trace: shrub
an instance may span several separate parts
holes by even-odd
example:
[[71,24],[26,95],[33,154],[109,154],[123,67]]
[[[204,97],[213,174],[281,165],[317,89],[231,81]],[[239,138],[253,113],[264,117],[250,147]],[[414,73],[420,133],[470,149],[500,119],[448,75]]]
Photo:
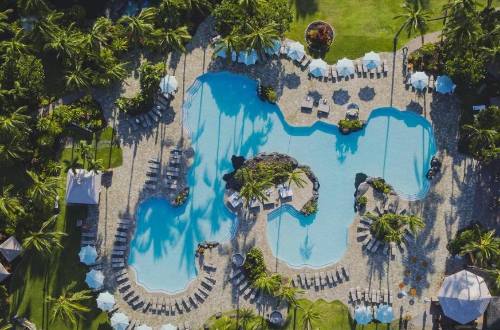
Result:
[[367,204],[368,199],[367,198],[366,196],[361,196],[356,199],[356,203],[360,208],[364,208]]
[[267,101],[271,103],[276,103],[277,99],[277,94],[275,90],[271,87],[265,87],[264,90],[264,96]]
[[341,119],[338,124],[341,129],[344,130],[354,131],[359,130],[363,127],[363,123],[358,119]]
[[189,188],[186,187],[186,188],[179,192],[175,197],[172,204],[175,206],[179,206],[183,205],[186,201],[189,195]]
[[243,269],[250,282],[253,283],[261,276],[265,275],[267,272],[266,266],[264,260],[263,254],[261,250],[253,246],[247,253],[245,261],[243,265]]
[[305,203],[301,210],[301,213],[307,216],[317,213],[318,209],[318,203],[316,198],[312,198],[312,199]]
[[375,178],[371,183],[372,187],[376,190],[385,194],[389,194],[392,189],[392,187],[388,184],[387,184],[383,178]]

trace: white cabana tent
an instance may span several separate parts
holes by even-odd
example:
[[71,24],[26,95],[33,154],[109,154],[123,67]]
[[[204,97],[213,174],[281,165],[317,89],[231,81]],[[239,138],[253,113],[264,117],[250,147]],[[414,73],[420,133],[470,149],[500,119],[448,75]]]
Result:
[[160,330],[177,330],[177,327],[169,323],[167,324],[165,324],[160,327]]
[[99,203],[99,198],[101,183],[101,174],[93,171],[89,172],[83,169],[68,170],[66,188],[66,202],[69,204],[92,204],[94,205]]
[[103,311],[108,311],[112,310],[116,302],[114,296],[107,291],[100,293],[96,299],[97,307]]
[[99,270],[92,269],[92,270],[87,273],[86,276],[85,281],[90,288],[95,289],[101,289],[104,283],[104,274]]
[[264,50],[266,54],[271,55],[279,55],[280,50],[281,46],[281,40],[277,39],[276,38],[273,42],[273,46],[271,47],[269,47]]
[[336,65],[336,69],[339,75],[342,76],[349,76],[353,74],[354,74],[355,70],[354,68],[354,64],[352,60],[345,58],[343,58],[338,61]]
[[423,90],[428,84],[429,78],[425,73],[421,71],[416,71],[418,72],[413,73],[410,78],[410,82],[412,86],[419,90]]
[[129,319],[124,313],[118,312],[113,314],[110,321],[111,321],[111,326],[116,330],[126,330],[129,324]]
[[436,91],[441,94],[451,94],[455,91],[456,86],[448,75],[442,75],[437,77],[435,85],[436,87]]
[[0,251],[7,261],[10,262],[13,260],[23,252],[22,247],[21,245],[13,235],[6,240],[0,244]]
[[175,76],[170,75],[166,75],[161,79],[160,83],[160,87],[161,93],[165,95],[166,96],[174,94],[177,90],[178,88],[178,83]]
[[466,270],[462,270],[445,278],[438,294],[439,301],[445,315],[450,318],[462,324],[465,324],[474,320],[481,316],[486,309],[491,299],[491,295],[483,278]]
[[0,262],[0,283],[3,282],[6,278],[10,276],[10,274]]
[[238,57],[238,62],[247,65],[252,65],[256,63],[258,59],[258,55],[256,51],[257,50],[251,49],[253,50],[244,51],[240,52],[239,56]]
[[301,43],[297,42],[293,42],[289,44],[288,43],[287,56],[291,59],[297,61],[301,61],[305,54],[305,50],[303,45]]
[[377,68],[381,63],[381,59],[378,53],[372,51],[370,52],[365,54],[362,60],[365,67],[370,70],[373,69]]
[[95,263],[97,256],[97,252],[94,246],[87,245],[83,247],[82,247],[79,253],[79,257],[80,261],[86,265],[91,265]]
[[326,62],[324,60],[320,59],[313,59],[309,65],[309,70],[310,74],[316,77],[323,77],[327,75],[327,70],[328,66]]

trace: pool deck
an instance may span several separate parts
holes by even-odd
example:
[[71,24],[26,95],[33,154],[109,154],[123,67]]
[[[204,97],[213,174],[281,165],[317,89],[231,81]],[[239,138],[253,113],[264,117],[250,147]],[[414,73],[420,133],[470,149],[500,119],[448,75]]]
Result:
[[[456,113],[460,110],[457,101],[451,96],[438,96],[428,93],[421,97],[404,88],[401,64],[401,51],[396,52],[394,69],[392,53],[382,53],[390,68],[388,76],[380,78],[360,78],[334,83],[310,79],[307,73],[287,59],[277,60],[249,67],[242,65],[228,65],[219,60],[212,60],[213,50],[207,46],[213,23],[209,20],[200,26],[185,55],[176,55],[170,58],[168,72],[177,76],[180,87],[169,115],[164,117],[155,129],[131,132],[123,116],[118,116],[113,109],[114,99],[120,94],[132,95],[138,88],[138,79],[131,76],[121,90],[98,96],[106,111],[107,118],[117,129],[123,152],[123,165],[113,170],[112,183],[101,192],[99,212],[99,250],[105,263],[106,287],[116,295],[117,306],[133,320],[155,327],[167,322],[179,325],[188,320],[192,328],[198,328],[214,313],[248,306],[266,316],[271,310],[268,304],[253,304],[236,293],[226,279],[230,268],[230,257],[235,251],[244,252],[255,245],[263,250],[268,268],[294,278],[300,273],[313,273],[317,270],[291,268],[285,263],[276,259],[266,241],[266,214],[262,211],[254,222],[241,219],[239,229],[234,239],[221,245],[206,256],[208,262],[216,265],[217,269],[212,275],[216,282],[206,301],[195,310],[181,315],[177,313],[173,316],[155,315],[132,309],[122,298],[111,275],[110,262],[118,218],[132,218],[139,202],[150,195],[144,188],[149,157],[168,158],[168,151],[174,145],[181,145],[189,151],[189,142],[182,125],[181,109],[187,90],[200,75],[209,71],[228,70],[261,79],[263,83],[275,86],[279,93],[279,105],[287,121],[295,125],[310,125],[318,119],[315,112],[308,114],[300,112],[300,105],[306,94],[329,99],[333,108],[329,117],[321,120],[336,123],[345,115],[342,106],[333,104],[332,96],[335,91],[342,89],[350,95],[349,102],[359,103],[361,120],[368,118],[372,109],[392,105],[400,109],[410,109],[425,116],[433,125],[439,156],[442,161],[442,172],[435,180],[425,200],[407,203],[410,211],[423,217],[428,225],[419,236],[415,245],[410,249],[418,261],[426,261],[428,266],[418,271],[419,282],[415,278],[415,270],[408,258],[397,254],[395,260],[365,254],[354,236],[359,217],[355,218],[349,230],[349,247],[340,262],[321,270],[334,270],[339,263],[349,270],[351,277],[349,281],[334,288],[309,289],[305,296],[310,299],[340,300],[347,304],[349,288],[391,289],[394,299],[394,310],[407,312],[416,317],[427,309],[426,297],[435,296],[443,278],[446,264],[454,262],[447,257],[446,244],[459,227],[465,226],[470,220],[475,197],[474,180],[471,169],[474,165],[472,161],[457,153],[456,139],[458,128]],[[200,276],[190,284],[185,292],[172,296],[148,292],[133,282],[132,288],[138,296],[163,299],[180,298],[193,293],[200,285]],[[418,288],[416,303],[411,307],[407,300],[397,299],[398,285],[406,278],[410,278],[410,283]],[[365,101],[358,94],[363,87],[374,90],[373,98]],[[423,328],[430,327],[430,322],[425,323],[419,318],[416,322]],[[413,40],[409,45],[410,50],[420,45]],[[391,95],[392,74],[394,70],[394,93]],[[369,210],[375,200],[370,197]]]

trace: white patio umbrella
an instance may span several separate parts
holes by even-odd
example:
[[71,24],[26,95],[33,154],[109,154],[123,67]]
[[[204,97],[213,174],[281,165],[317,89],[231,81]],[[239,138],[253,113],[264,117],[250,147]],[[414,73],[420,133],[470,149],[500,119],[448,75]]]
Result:
[[87,245],[83,247],[82,247],[78,255],[79,255],[80,261],[86,265],[90,265],[95,263],[97,256],[97,252],[94,246]]
[[486,309],[491,299],[491,295],[483,278],[466,270],[462,270],[445,278],[438,294],[439,301],[445,315],[450,318],[462,324],[468,323],[476,319],[482,315]]
[[305,54],[305,50],[303,45],[298,42],[293,42],[288,45],[287,56],[291,59],[297,61],[301,61]]
[[93,269],[87,273],[85,281],[90,288],[94,289],[98,289],[102,287],[104,282],[104,276],[102,272],[98,270]]
[[169,323],[170,324],[165,324],[161,326],[160,330],[177,330],[177,327]]
[[271,47],[269,47],[264,50],[266,54],[271,55],[278,55],[281,47],[281,40],[277,39],[276,38],[273,42],[273,46]]
[[161,79],[160,84],[160,88],[162,93],[165,94],[172,94],[177,91],[178,85],[178,83],[175,76],[167,75]]
[[364,65],[367,69],[374,69],[378,67],[381,63],[381,60],[379,54],[372,51],[370,52],[365,54],[362,60]]
[[252,65],[256,63],[258,59],[258,55],[256,51],[256,50],[253,49],[251,50],[240,52],[238,59],[238,62],[247,65]]
[[391,306],[387,305],[380,305],[377,310],[375,318],[382,323],[391,323],[394,318],[393,310]]
[[371,309],[370,309],[363,305],[355,307],[354,319],[356,320],[357,324],[364,325],[368,324],[372,320],[372,316]]
[[352,60],[346,58],[342,58],[344,59],[341,59],[337,62],[336,67],[337,71],[340,76],[349,76],[353,74],[354,74],[355,70],[354,68],[354,64]]
[[109,311],[113,308],[115,304],[115,300],[114,296],[107,291],[100,293],[96,299],[97,305],[98,308],[104,311]]
[[116,330],[126,330],[129,324],[129,319],[124,313],[118,312],[116,314],[115,312],[111,318],[111,326]]
[[313,59],[309,65],[309,70],[310,74],[316,77],[325,76],[327,75],[327,70],[328,66],[326,62],[324,60],[320,59]]
[[418,72],[413,73],[410,78],[410,82],[412,85],[414,87],[419,90],[423,90],[426,86],[427,88],[429,78],[425,73],[421,71],[416,71]]
[[147,325],[143,324],[135,328],[137,330],[153,330],[153,328]]
[[442,75],[437,77],[436,82],[436,90],[438,93],[445,94],[452,94],[454,91],[456,86],[448,75]]

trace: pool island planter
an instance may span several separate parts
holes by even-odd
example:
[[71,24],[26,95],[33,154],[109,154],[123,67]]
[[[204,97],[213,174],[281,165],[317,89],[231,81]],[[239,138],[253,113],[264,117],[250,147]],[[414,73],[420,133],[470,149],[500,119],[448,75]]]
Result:
[[[355,132],[363,129],[366,125],[366,121],[357,119],[341,119],[338,124],[339,130],[343,135],[347,135],[353,132]],[[359,125],[349,125],[346,123],[359,123]]]
[[316,52],[324,52],[328,50],[333,42],[335,38],[335,31],[331,25],[323,21],[318,20],[310,23],[305,30],[304,37],[309,49]]

